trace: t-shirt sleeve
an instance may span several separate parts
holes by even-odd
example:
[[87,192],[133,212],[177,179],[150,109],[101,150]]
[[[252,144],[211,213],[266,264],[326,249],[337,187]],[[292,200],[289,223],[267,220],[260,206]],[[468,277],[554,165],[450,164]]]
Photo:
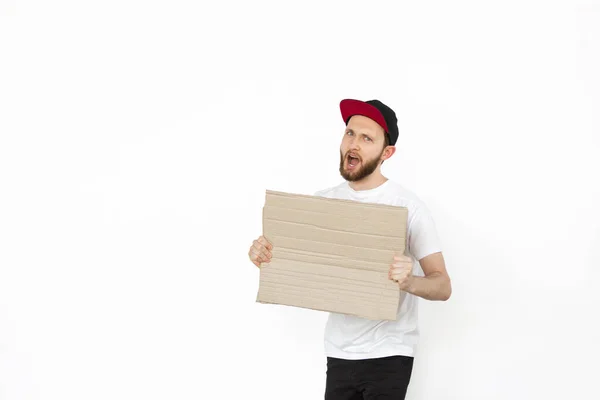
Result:
[[421,204],[414,211],[410,217],[408,223],[408,237],[407,244],[409,253],[419,260],[431,254],[442,251],[440,241],[435,223],[429,211],[426,206]]

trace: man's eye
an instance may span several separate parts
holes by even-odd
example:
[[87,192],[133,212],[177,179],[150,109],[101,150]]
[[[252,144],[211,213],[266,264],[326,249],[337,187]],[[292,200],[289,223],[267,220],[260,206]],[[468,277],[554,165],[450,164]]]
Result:
[[373,140],[369,137],[365,137],[365,140],[370,141],[371,141]]

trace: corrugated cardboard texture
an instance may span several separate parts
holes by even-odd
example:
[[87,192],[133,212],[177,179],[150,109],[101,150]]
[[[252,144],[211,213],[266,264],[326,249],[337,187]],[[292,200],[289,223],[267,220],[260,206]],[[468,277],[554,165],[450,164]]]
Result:
[[287,193],[267,190],[263,214],[263,234],[273,245],[271,262],[261,266],[257,302],[277,304],[353,315],[375,320],[396,320],[400,291],[396,283],[388,279],[388,273],[394,254],[404,252],[406,240],[407,208]]

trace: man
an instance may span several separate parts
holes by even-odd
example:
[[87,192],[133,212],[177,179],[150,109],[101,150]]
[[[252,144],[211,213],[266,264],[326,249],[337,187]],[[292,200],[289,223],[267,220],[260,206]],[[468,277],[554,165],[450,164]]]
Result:
[[[396,115],[393,110],[378,100],[362,101],[346,98],[340,102],[341,114],[346,127],[340,148],[340,160],[339,171],[345,181],[337,186],[316,192],[317,196],[400,206],[408,208],[407,233],[407,248],[405,254],[396,255],[390,262],[389,278],[397,282],[402,295],[397,321],[373,321],[354,316],[330,312],[325,331],[325,352],[327,357],[326,400],[359,399],[404,399],[412,373],[413,359],[419,336],[417,313],[417,298],[444,301],[450,297],[452,289],[434,222],[426,206],[411,192],[382,176],[381,165],[395,153],[395,144],[399,135]],[[254,241],[249,251],[250,260],[259,268],[263,262],[269,262],[273,245],[263,236]]]

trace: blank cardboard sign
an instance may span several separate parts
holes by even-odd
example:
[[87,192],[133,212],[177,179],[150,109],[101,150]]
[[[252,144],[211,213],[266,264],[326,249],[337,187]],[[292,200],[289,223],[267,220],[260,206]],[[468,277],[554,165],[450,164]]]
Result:
[[396,320],[399,303],[400,291],[397,284],[388,278],[388,272],[395,253],[404,253],[406,242],[407,208],[401,207],[279,192],[267,190],[263,214],[263,234],[273,245],[271,262],[261,265],[257,302],[283,305],[353,315],[375,320]]

